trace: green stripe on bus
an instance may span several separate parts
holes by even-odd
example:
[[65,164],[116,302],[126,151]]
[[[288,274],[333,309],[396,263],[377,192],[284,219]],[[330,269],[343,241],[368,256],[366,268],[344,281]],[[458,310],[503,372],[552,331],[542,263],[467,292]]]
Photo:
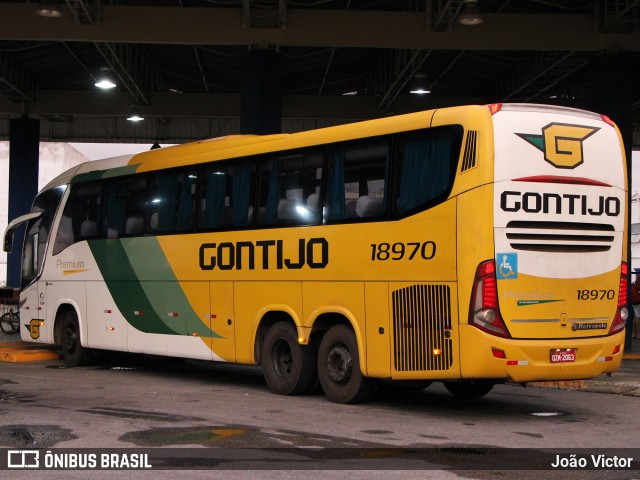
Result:
[[[132,267],[138,278],[159,279],[164,280],[158,285],[158,281],[143,281],[142,285],[152,305],[157,306],[156,311],[164,317],[162,321],[177,333],[190,335],[197,331],[200,336],[216,338],[222,338],[204,323],[189,301],[174,273],[167,261],[163,250],[155,237],[145,237],[141,238],[122,239],[122,244]],[[177,316],[170,316],[174,312]]]
[[139,165],[126,165],[128,166],[119,167],[107,170],[104,173],[103,178],[108,178],[127,175],[136,173],[137,169],[138,169]]
[[90,172],[79,174],[75,176],[71,179],[71,184],[86,182],[90,181],[99,180],[102,178],[104,171],[102,170],[96,170]]
[[[128,323],[138,330],[149,333],[180,335],[191,335],[195,329],[201,337],[222,338],[199,319],[190,304],[165,258],[159,243],[154,237],[88,241],[89,245],[107,286],[118,308]],[[182,314],[176,317],[169,316],[170,311],[167,307],[167,298],[172,300],[171,307]]]
[[88,242],[95,259],[99,267],[105,282],[119,310],[129,324],[141,331],[148,333],[154,333],[175,334],[176,332],[163,322],[154,309],[134,271],[120,240],[96,240]]
[[97,170],[79,174],[73,177],[71,183],[78,183],[90,181],[99,180],[105,178],[109,178],[127,175],[132,174],[137,172],[138,165],[126,165],[128,166],[119,167],[107,170]]

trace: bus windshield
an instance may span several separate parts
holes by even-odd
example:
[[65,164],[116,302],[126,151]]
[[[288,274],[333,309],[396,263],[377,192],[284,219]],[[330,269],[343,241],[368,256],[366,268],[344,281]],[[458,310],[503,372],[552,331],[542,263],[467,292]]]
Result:
[[53,222],[56,212],[66,188],[65,186],[58,186],[48,190],[44,191],[37,196],[32,207],[32,213],[42,212],[42,215],[29,221],[27,227],[23,250],[22,261],[21,288],[28,286],[38,275],[41,269]]

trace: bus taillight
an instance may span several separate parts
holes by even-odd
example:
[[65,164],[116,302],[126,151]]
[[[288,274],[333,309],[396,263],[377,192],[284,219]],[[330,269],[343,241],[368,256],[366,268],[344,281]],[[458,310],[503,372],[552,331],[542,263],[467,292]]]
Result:
[[610,335],[617,333],[625,328],[626,322],[629,315],[628,304],[628,297],[627,293],[628,289],[628,266],[626,262],[622,262],[621,267],[619,289],[617,311],[609,331]]
[[497,283],[495,271],[495,264],[493,260],[489,260],[482,263],[478,266],[475,277],[472,293],[469,314],[469,323],[477,328],[490,334],[505,338],[511,338],[511,337],[501,317],[498,302]]

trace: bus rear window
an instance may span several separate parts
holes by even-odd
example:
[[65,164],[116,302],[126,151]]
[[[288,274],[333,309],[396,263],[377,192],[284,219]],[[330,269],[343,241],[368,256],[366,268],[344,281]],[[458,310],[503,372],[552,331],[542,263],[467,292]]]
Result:
[[439,127],[414,133],[399,135],[395,145],[395,162],[394,183],[395,201],[392,210],[395,216],[400,216],[429,207],[445,199],[449,192],[453,182],[460,151],[462,129],[453,127]]

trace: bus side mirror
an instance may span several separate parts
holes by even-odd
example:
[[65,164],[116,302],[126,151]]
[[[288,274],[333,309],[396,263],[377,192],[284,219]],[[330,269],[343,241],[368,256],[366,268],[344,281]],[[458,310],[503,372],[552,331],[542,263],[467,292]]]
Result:
[[4,241],[3,250],[8,253],[11,253],[13,245],[14,239],[14,234],[16,229],[22,224],[30,220],[38,218],[42,216],[42,211],[24,214],[11,221],[7,226],[4,232]]
[[3,250],[8,253],[11,253],[14,239],[14,231],[10,231],[5,234],[4,239],[4,245]]

